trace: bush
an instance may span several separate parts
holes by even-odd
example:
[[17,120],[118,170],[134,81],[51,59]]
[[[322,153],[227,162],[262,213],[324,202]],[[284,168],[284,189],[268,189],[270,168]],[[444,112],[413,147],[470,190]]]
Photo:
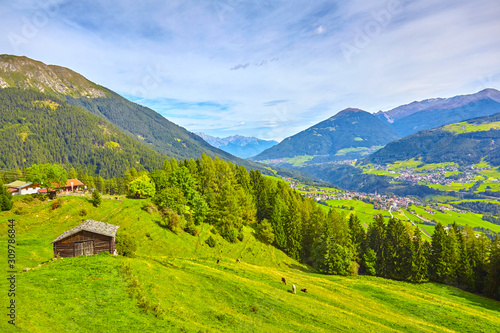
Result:
[[137,245],[135,239],[130,236],[126,234],[120,234],[116,239],[116,248],[119,254],[124,256],[127,257],[134,257],[137,249]]
[[86,210],[84,209],[82,209],[79,214],[81,217],[82,215],[82,217],[87,215],[88,214]]
[[39,193],[38,193],[30,195],[33,197],[33,198],[43,202],[44,201],[46,201],[48,197],[47,196],[47,195]]
[[165,224],[167,228],[176,234],[178,234],[183,231],[183,228],[181,222],[181,217],[177,213],[170,209],[167,209],[162,212],[163,218],[164,224]]
[[194,222],[191,214],[187,214],[187,222],[185,228],[184,226],[184,231],[194,236],[198,235],[198,231]]
[[212,248],[216,246],[217,244],[216,240],[210,235],[205,241],[205,242],[208,246]]
[[51,205],[51,209],[54,210],[62,206],[62,202],[61,199],[56,199],[58,200],[54,200]]
[[18,215],[22,215],[26,213],[26,212],[23,207],[19,207],[14,210],[14,214]]
[[149,202],[144,202],[142,206],[141,205],[141,209],[151,214],[152,212],[157,211],[157,209],[153,203],[148,201]]

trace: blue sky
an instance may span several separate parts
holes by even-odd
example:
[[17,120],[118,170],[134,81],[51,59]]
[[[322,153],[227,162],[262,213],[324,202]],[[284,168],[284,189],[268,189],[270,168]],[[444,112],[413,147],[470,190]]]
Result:
[[183,1],[21,0],[0,2],[0,53],[22,55],[51,64],[68,67],[138,103],[153,108],[170,120],[192,131],[223,137],[236,134],[280,140],[327,118],[348,107],[356,107],[371,112],[386,110],[417,100],[473,93],[488,87],[500,89],[500,4],[496,0],[460,1],[400,0],[378,1],[261,1],[229,0]]

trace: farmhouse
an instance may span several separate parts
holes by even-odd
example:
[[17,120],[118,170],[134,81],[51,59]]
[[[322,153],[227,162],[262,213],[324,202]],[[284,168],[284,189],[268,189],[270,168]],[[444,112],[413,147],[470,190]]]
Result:
[[82,255],[92,255],[107,251],[113,254],[115,253],[115,239],[118,226],[102,222],[90,220],[86,220],[86,221],[75,227],[63,233],[52,242],[54,251],[54,256],[69,257],[76,257]]
[[40,189],[40,187],[30,182],[26,182],[17,180],[13,182],[4,185],[8,187],[8,191],[14,195],[21,195],[38,193]]

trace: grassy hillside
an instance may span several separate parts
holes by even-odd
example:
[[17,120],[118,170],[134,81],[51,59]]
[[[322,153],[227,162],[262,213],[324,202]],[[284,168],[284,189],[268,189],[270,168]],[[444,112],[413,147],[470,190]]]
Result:
[[[211,249],[204,242],[210,233],[208,225],[200,226],[200,233],[195,237],[187,234],[175,235],[160,225],[158,213],[141,210],[144,200],[104,200],[101,208],[95,208],[84,198],[63,198],[61,207],[52,211],[50,202],[27,202],[16,200],[14,211],[0,213],[0,245],[6,248],[7,220],[14,217],[17,222],[17,270],[29,267],[34,269],[17,275],[17,327],[13,327],[4,320],[0,321],[0,331],[5,332],[124,332],[154,332],[163,331],[186,332],[285,332],[308,331],[321,332],[344,331],[369,332],[377,331],[434,332],[498,332],[500,328],[500,303],[442,285],[432,284],[415,285],[366,276],[343,277],[320,275],[293,261],[280,252],[255,240],[248,227],[243,242],[230,244],[217,237],[219,245]],[[107,255],[63,259],[48,261],[52,256],[51,241],[61,233],[79,223],[82,208],[87,211],[86,218],[99,220],[120,225],[119,234],[126,233],[140,243],[136,258],[115,257]],[[291,293],[290,283],[309,290],[307,294],[299,291],[296,295]],[[0,288],[7,290],[7,280],[1,279]],[[2,293],[2,305],[8,301],[7,293]],[[281,277],[286,277],[289,283],[286,287],[281,282]],[[236,257],[242,257],[242,263],[235,263]],[[221,264],[216,264],[217,257],[222,259]]]

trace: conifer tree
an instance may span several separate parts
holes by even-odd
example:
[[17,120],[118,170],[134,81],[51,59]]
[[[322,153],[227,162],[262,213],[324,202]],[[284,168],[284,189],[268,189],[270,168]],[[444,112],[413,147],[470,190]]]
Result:
[[385,224],[384,219],[382,215],[378,215],[374,220],[370,226],[367,233],[367,246],[371,248],[375,253],[377,258],[376,265],[376,270],[378,275],[384,276],[385,272],[384,265],[384,260],[383,247],[385,236]]
[[430,280],[441,283],[445,283],[449,274],[448,260],[447,239],[447,235],[442,224],[439,221],[436,225],[434,233],[432,236],[431,248],[431,252],[429,258],[430,269],[429,270]]
[[486,284],[485,289],[488,296],[498,300],[500,300],[500,243],[499,236],[497,235],[491,245],[490,260],[488,267],[488,274],[486,280]]
[[3,184],[0,180],[0,211],[7,211],[12,209],[13,205],[12,195]]
[[415,225],[413,244],[412,250],[411,273],[411,282],[416,283],[420,283],[428,281],[428,261],[425,248],[426,244],[423,243],[421,233],[419,227]]
[[287,239],[285,231],[285,225],[287,218],[287,208],[281,196],[277,195],[274,201],[274,206],[273,204],[270,220],[270,222],[273,228],[275,237],[275,242],[278,248],[285,250],[287,247]]
[[92,203],[94,207],[98,207],[100,206],[102,202],[102,198],[100,193],[97,189],[94,189],[93,193],[92,191]]
[[353,257],[356,262],[361,263],[361,260],[363,252],[363,246],[365,243],[366,233],[359,219],[355,214],[350,214],[348,223],[349,227],[349,234],[351,242],[353,246]]

